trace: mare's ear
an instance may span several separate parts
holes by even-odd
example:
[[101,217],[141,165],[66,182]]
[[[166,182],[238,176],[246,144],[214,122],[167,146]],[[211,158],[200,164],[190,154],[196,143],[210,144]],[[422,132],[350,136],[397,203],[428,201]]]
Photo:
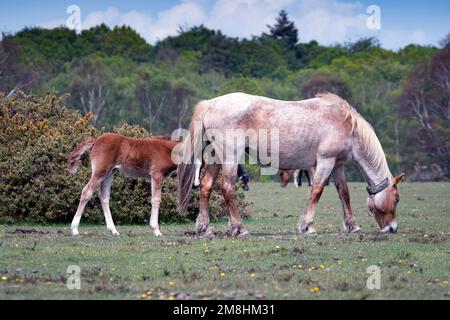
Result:
[[393,180],[393,185],[398,185],[396,184],[400,183],[403,178],[405,174],[405,172],[404,172],[399,175],[394,177]]

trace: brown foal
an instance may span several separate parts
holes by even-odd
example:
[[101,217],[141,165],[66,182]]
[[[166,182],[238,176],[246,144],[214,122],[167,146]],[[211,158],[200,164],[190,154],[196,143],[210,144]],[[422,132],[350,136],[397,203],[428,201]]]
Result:
[[159,229],[158,216],[161,198],[161,191],[164,178],[170,173],[176,169],[176,165],[172,162],[171,153],[178,141],[173,141],[166,137],[159,137],[142,139],[130,138],[117,134],[107,133],[96,139],[90,137],[80,144],[69,154],[69,169],[72,174],[76,173],[81,156],[91,148],[90,159],[92,171],[91,178],[82,191],[79,205],[71,225],[72,235],[79,235],[78,226],[85,207],[92,196],[95,189],[100,186],[99,195],[108,231],[115,235],[119,234],[114,225],[109,206],[110,192],[114,169],[118,170],[126,176],[151,178],[151,211],[150,226],[157,237],[162,235]]

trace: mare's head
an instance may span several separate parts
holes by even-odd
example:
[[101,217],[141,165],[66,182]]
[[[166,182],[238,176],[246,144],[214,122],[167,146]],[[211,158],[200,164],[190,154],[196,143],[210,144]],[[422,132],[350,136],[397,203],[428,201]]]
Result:
[[401,181],[405,173],[404,173],[392,178],[392,181],[388,185],[388,186],[381,191],[368,197],[367,202],[369,209],[372,213],[382,232],[388,233],[386,232],[396,233],[398,229],[397,221],[396,208],[400,198],[399,193],[397,188],[397,184]]

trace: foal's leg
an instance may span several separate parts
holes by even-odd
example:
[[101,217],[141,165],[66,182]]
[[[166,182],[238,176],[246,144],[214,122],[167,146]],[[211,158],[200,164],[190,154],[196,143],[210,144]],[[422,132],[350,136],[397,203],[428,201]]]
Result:
[[344,169],[344,166],[339,166],[333,169],[332,176],[333,180],[340,198],[342,204],[344,215],[344,219],[343,226],[345,231],[350,232],[357,232],[361,230],[357,223],[352,213],[352,210],[350,204],[350,199],[348,187]]
[[110,195],[110,191],[113,177],[113,173],[111,171],[104,179],[101,183],[100,188],[99,196],[101,203],[107,227],[111,234],[115,235],[119,235],[115,227],[112,217],[109,205]]
[[89,201],[93,194],[94,190],[98,185],[101,182],[101,178],[96,175],[92,174],[92,175],[89,181],[83,189],[81,195],[79,204],[75,215],[72,221],[71,226],[72,234],[75,235],[79,235],[78,228],[82,215],[86,205]]
[[161,199],[161,192],[164,176],[160,174],[153,174],[151,180],[151,209],[150,226],[153,230],[154,234],[158,237],[162,235],[159,228],[159,211]]
[[314,217],[318,202],[320,198],[324,188],[327,179],[333,169],[335,162],[335,158],[329,159],[322,159],[318,161],[317,165],[313,179],[313,185],[311,189],[308,205],[305,215],[300,219],[298,228],[299,232],[304,233],[315,233],[316,231],[314,227]]
[[229,226],[231,236],[236,237],[246,238],[249,236],[249,232],[245,228],[242,223],[241,217],[238,210],[237,205],[234,188],[236,180],[237,164],[222,164],[223,174],[221,188],[228,210]]
[[200,198],[199,203],[199,214],[196,220],[197,235],[204,237],[208,237],[212,235],[212,233],[209,229],[209,201],[210,195],[217,177],[220,170],[220,165],[216,164],[206,165],[204,177],[201,182]]

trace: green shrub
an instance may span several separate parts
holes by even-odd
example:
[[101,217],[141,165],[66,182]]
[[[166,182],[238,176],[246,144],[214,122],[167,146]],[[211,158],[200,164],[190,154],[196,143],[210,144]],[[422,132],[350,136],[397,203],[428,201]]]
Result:
[[[97,137],[103,133],[104,129],[97,129],[92,126],[93,114],[82,115],[61,105],[65,97],[50,95],[39,98],[18,93],[7,99],[0,92],[1,113],[0,128],[0,223],[32,222],[39,223],[70,222],[76,210],[82,188],[88,182],[90,175],[89,159],[85,155],[76,176],[70,175],[67,169],[67,156],[74,147],[88,137]],[[111,200],[111,209],[115,223],[143,223],[148,221],[150,212],[150,180],[125,178],[116,173],[113,182]],[[194,219],[198,211],[198,192],[194,192],[188,215],[182,218],[176,212],[177,198],[176,200],[177,182],[174,172],[164,183],[162,201],[160,211],[160,221],[168,222],[183,219]],[[94,197],[87,206],[82,221],[98,222],[104,220],[98,197]],[[213,192],[210,201],[212,219],[226,214],[223,199],[220,192]],[[113,131],[127,136],[136,137],[149,137],[149,133],[141,127],[125,124]],[[243,216],[248,216],[250,212],[241,191],[237,191],[240,209]],[[217,182],[215,191],[220,189]]]

